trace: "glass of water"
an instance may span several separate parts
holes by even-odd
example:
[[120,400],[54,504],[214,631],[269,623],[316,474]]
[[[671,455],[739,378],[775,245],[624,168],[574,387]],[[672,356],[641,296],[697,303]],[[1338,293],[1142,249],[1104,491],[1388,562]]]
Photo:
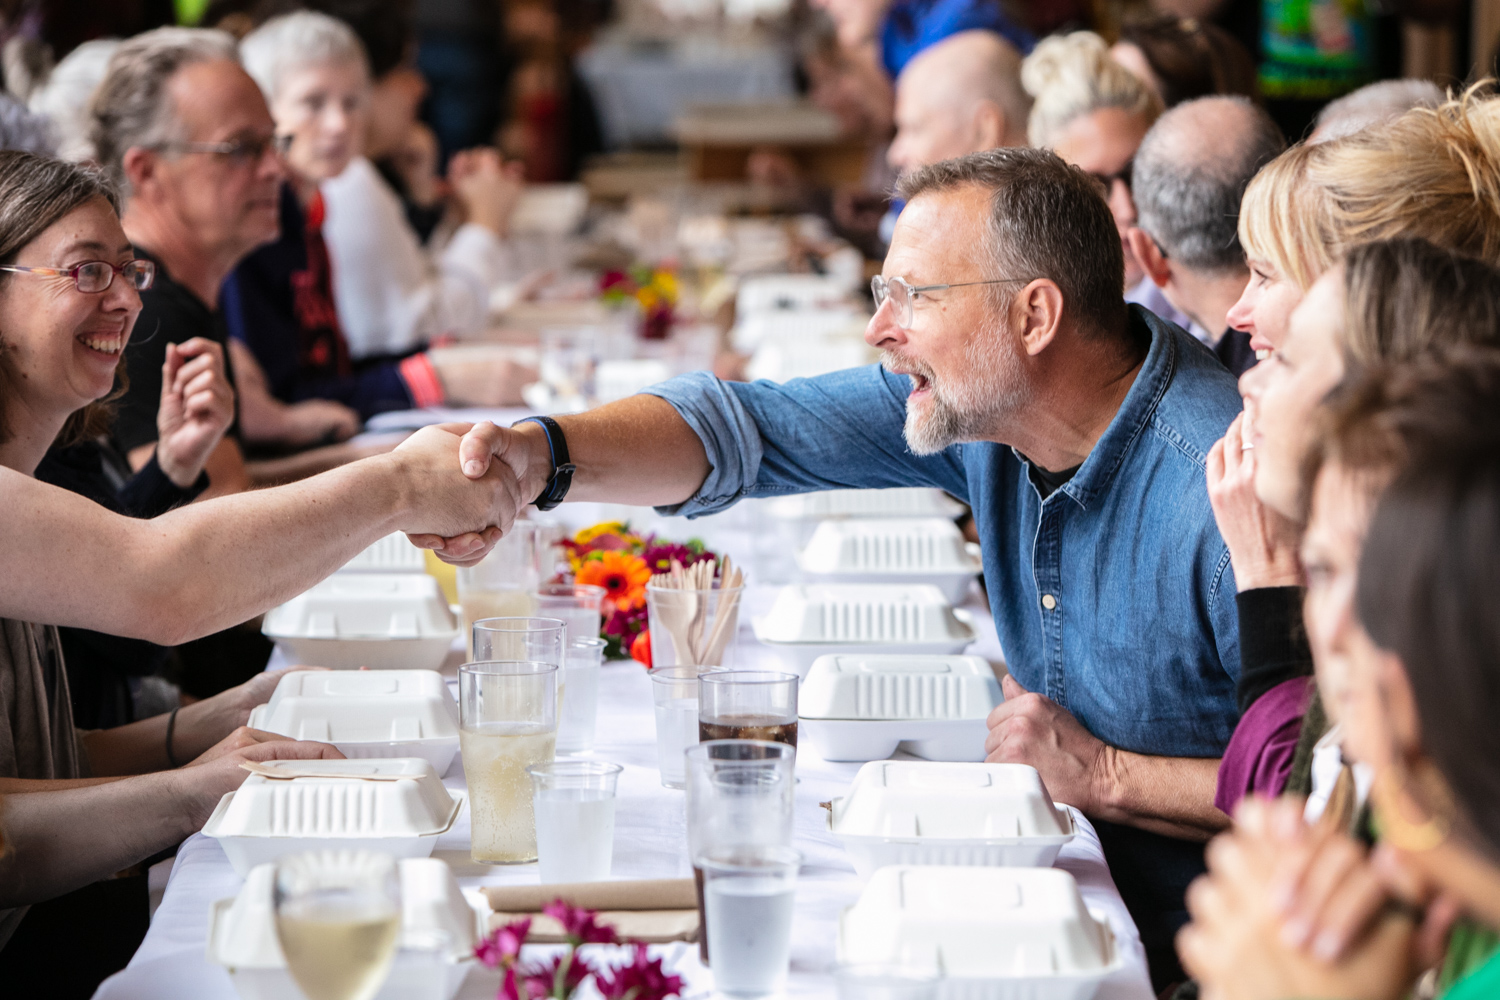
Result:
[[289,972],[308,1000],[371,1000],[385,982],[395,955],[401,926],[399,883],[395,861],[390,855],[366,851],[317,851],[289,856],[278,862],[274,890],[276,930]]
[[554,884],[602,881],[609,877],[611,867],[617,779],[623,769],[620,765],[602,761],[560,760],[528,767],[532,782],[541,883]]
[[584,638],[570,641],[564,660],[560,696],[557,748],[558,753],[585,753],[593,748],[596,728],[599,676],[605,644],[603,640],[596,638]]
[[783,991],[789,966],[796,880],[802,855],[789,847],[765,847],[712,854],[702,858],[705,908],[715,990],[729,997],[744,1000],[772,995]]
[[567,583],[563,584],[548,584],[538,587],[536,594],[536,613],[542,616],[560,619],[568,625],[568,636],[571,641],[599,636],[603,615],[603,607],[607,591],[601,586],[585,584]]
[[471,828],[471,854],[473,861],[490,864],[520,864],[538,860],[531,784],[526,768],[554,759],[557,725],[558,664],[529,661],[487,661],[464,664],[459,671],[461,755],[468,785]]
[[650,671],[653,691],[659,767],[662,785],[671,788],[683,788],[685,783],[684,754],[687,747],[698,742],[698,684],[699,668],[695,666],[659,667]]

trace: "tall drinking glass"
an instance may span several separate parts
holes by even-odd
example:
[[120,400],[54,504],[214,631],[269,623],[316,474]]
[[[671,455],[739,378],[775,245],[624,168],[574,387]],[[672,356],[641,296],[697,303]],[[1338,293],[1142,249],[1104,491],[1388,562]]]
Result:
[[789,965],[791,928],[795,904],[795,888],[801,855],[789,847],[766,847],[716,854],[703,859],[706,930],[713,959],[713,974],[716,991],[737,1000],[748,1000],[783,992]]
[[[788,847],[792,846],[795,749],[784,743],[744,740],[718,740],[690,746],[685,753],[687,839],[698,898],[701,928],[708,925],[704,902],[701,858],[766,847]],[[700,959],[709,964],[708,934],[700,931]]]
[[536,596],[536,614],[562,620],[568,625],[568,635],[571,640],[599,637],[603,614],[603,606],[607,591],[601,586],[585,584],[568,583],[564,584],[547,584],[539,587]]
[[537,860],[536,832],[528,767],[554,759],[557,723],[558,666],[555,662],[515,661],[486,661],[464,664],[459,671],[462,758],[467,780],[472,833],[471,856],[475,862],[491,864],[520,864]]
[[[540,581],[539,552],[537,543],[538,525],[525,521],[516,521],[512,528],[478,564],[457,568],[456,577],[464,631],[469,634],[475,622],[485,618],[532,615],[536,613],[536,589]],[[470,660],[490,659],[476,653],[471,644]]]
[[726,670],[703,674],[699,687],[699,739],[704,741],[726,739],[775,741],[795,747],[797,743],[798,695],[799,678],[796,674],[771,671],[732,671]]
[[277,935],[290,973],[308,1000],[372,1000],[388,976],[395,953],[401,925],[399,882],[394,859],[386,854],[363,851],[316,851],[284,857],[277,865],[274,896]]
[[617,778],[623,769],[620,765],[601,761],[577,760],[558,760],[549,763],[534,765],[528,769],[533,785],[537,841],[541,882],[545,884],[575,883],[606,880],[611,870]]
[[474,661],[521,661],[551,663],[559,667],[563,665],[568,639],[566,623],[560,619],[548,617],[501,617],[482,619],[473,623],[471,641]]
[[653,691],[659,767],[662,785],[671,788],[684,788],[684,752],[687,747],[698,742],[698,689],[699,667],[658,667],[650,671]]
[[563,668],[560,696],[557,750],[561,753],[582,753],[591,750],[594,744],[596,726],[599,677],[605,643],[599,637],[572,640],[568,645]]

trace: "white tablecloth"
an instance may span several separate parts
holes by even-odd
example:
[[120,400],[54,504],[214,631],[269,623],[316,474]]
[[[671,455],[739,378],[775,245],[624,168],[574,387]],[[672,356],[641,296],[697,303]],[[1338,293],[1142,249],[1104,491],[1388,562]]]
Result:
[[[619,782],[613,872],[615,878],[688,877],[682,792],[661,787],[656,761],[655,732],[649,681],[642,667],[633,663],[607,663],[602,670],[595,757],[625,765]],[[104,983],[95,997],[104,1000],[233,1000],[235,994],[226,972],[205,960],[208,907],[214,900],[235,896],[241,884],[215,840],[194,834],[179,849],[164,896],[146,938],[127,968]],[[796,847],[805,855],[797,890],[789,996],[827,997],[833,994],[831,970],[838,913],[857,899],[861,885],[844,851],[826,830],[820,803],[845,792],[859,765],[823,761],[804,750],[797,762]],[[1106,919],[1129,962],[1096,995],[1103,1000],[1148,1000],[1152,995],[1138,933],[1111,878],[1097,836],[1085,818],[1075,813],[1079,834],[1063,851],[1057,864],[1075,875],[1089,909]],[[764,528],[751,513],[688,522],[657,518],[644,511],[579,504],[562,507],[575,527],[601,517],[633,516],[633,523],[644,529],[649,521],[675,539],[696,533],[751,565],[749,536]],[[436,855],[449,863],[463,886],[536,883],[536,865],[493,868],[472,863],[468,857],[469,823],[467,809],[451,831],[438,840]],[[738,642],[738,666],[776,666],[775,655],[755,641],[747,623],[767,607],[776,589],[762,583],[747,594]],[[697,961],[696,946],[676,945],[656,949],[699,995],[711,989],[711,975]],[[970,603],[980,638],[969,651],[998,662],[1002,658],[988,611],[978,599]],[[480,969],[470,976],[460,996],[467,998],[494,997],[499,977]],[[461,760],[456,758],[444,784],[464,788]]]

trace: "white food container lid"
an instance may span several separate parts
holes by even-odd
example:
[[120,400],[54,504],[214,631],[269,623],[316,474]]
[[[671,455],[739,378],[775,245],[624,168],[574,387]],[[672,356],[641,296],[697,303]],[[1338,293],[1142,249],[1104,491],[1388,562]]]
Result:
[[832,518],[899,517],[957,517],[963,512],[964,506],[939,489],[919,487],[901,487],[884,489],[823,491],[777,498],[767,504],[772,517],[784,520],[820,520]]
[[441,675],[427,670],[389,670],[385,671],[292,671],[282,677],[268,702],[251,711],[250,726],[298,739],[334,743],[403,742],[458,739],[458,709]]
[[[484,917],[464,896],[446,862],[432,857],[398,860],[402,910],[402,937],[408,940],[429,941],[440,931],[448,943],[449,962],[471,961],[473,948],[481,936]],[[276,865],[271,863],[254,866],[236,898],[217,901],[211,908],[207,952],[208,961],[234,969],[285,968],[285,960],[276,932],[273,901]]]
[[[304,776],[286,780],[251,774],[237,791],[227,793],[203,829],[204,835],[222,838],[392,838],[434,836],[450,827],[463,803],[445,788],[431,763],[419,757],[357,760],[269,761],[265,766],[290,774],[309,771],[348,774],[344,777]],[[410,776],[408,780],[363,780],[358,776],[373,774]]]
[[824,585],[793,585],[782,588],[768,614],[755,624],[757,637],[764,642],[801,643],[927,643],[967,642],[973,639],[973,629],[958,618],[938,587],[924,584],[828,584]]
[[881,962],[940,969],[947,977],[959,979],[1045,979],[1105,973],[1122,963],[1108,926],[1088,913],[1072,875],[1059,869],[946,866],[888,866],[874,872],[857,902],[842,914],[838,934],[838,960],[845,963]]
[[437,580],[424,573],[381,573],[337,573],[267,614],[262,631],[271,638],[346,639],[399,639],[454,638],[458,633],[457,622]]
[[799,715],[804,718],[889,720],[898,719],[983,719],[1004,699],[989,663],[979,656],[947,655],[834,654],[815,659],[799,691]]
[[849,520],[829,520],[821,522],[797,560],[802,571],[814,573],[930,573],[937,574],[982,572],[982,565],[976,553],[970,549],[958,527],[950,520],[942,518],[865,518]]
[[872,761],[861,766],[846,796],[833,800],[830,827],[835,834],[891,838],[1006,840],[1071,835],[1073,825],[1058,811],[1034,767],[1022,764],[952,763],[901,761]]
[[340,568],[339,573],[425,573],[425,557],[423,551],[412,544],[404,533],[397,532],[380,539],[364,550]]

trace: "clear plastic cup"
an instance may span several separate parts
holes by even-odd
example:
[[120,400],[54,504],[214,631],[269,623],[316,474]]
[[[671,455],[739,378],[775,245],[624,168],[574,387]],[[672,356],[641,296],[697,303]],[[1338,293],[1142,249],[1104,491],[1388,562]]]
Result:
[[552,761],[555,753],[559,667],[555,663],[487,661],[464,664],[459,671],[462,758],[468,786],[472,860],[488,864],[520,864],[538,860],[532,791],[526,768]]
[[799,678],[796,674],[761,670],[721,670],[703,674],[699,689],[699,740],[766,740],[797,746]]
[[687,747],[698,743],[698,685],[699,667],[658,667],[650,671],[653,691],[659,767],[662,785],[671,788],[683,788],[685,783],[684,754]]
[[[536,590],[541,579],[537,543],[538,525],[527,521],[517,521],[512,528],[478,564],[456,569],[456,582],[463,629],[472,641],[472,627],[477,621],[487,618],[535,615],[536,611]],[[495,657],[477,655],[471,644],[469,651],[471,660],[490,659]],[[501,659],[525,659],[503,655]]]
[[536,615],[564,620],[568,627],[569,641],[599,637],[607,591],[599,585],[568,583],[541,585],[536,592]]
[[611,868],[617,778],[623,769],[620,765],[601,761],[560,760],[527,768],[532,781],[541,882],[545,884],[573,883],[606,880]]
[[584,753],[593,749],[596,727],[599,677],[605,642],[597,638],[585,638],[570,641],[564,660],[560,693],[557,751],[561,753]]
[[547,617],[491,617],[474,622],[471,629],[471,648],[474,653],[472,661],[519,661],[551,663],[561,669],[564,662],[568,639],[567,624],[560,619]]
[[647,602],[653,666],[706,665],[729,668],[735,661],[739,610],[744,587],[691,590],[647,585]]
[[715,990],[736,1000],[749,1000],[783,992],[789,965],[792,922],[795,908],[795,888],[802,855],[787,846],[739,850],[702,859],[706,924]]

